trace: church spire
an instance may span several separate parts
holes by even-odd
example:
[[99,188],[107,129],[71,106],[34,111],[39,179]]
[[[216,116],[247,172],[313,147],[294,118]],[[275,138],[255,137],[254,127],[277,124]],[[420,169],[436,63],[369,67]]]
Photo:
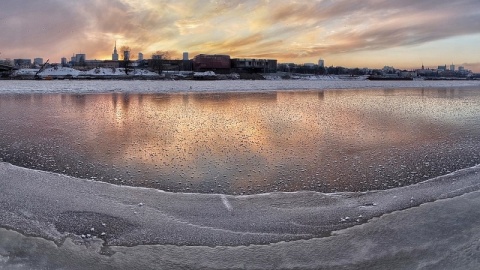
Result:
[[115,40],[114,50],[112,56],[112,60],[114,61],[118,61],[118,54],[116,46],[116,42]]

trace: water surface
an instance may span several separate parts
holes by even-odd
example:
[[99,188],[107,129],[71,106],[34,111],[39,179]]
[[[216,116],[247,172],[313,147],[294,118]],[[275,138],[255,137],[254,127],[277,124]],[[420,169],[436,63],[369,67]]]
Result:
[[177,192],[248,194],[281,191],[313,190],[323,192],[376,190],[408,185],[480,163],[480,92],[478,87],[451,88],[297,91],[186,93],[131,94],[127,93],[85,94],[0,94],[0,159],[16,165],[119,184],[148,187]]

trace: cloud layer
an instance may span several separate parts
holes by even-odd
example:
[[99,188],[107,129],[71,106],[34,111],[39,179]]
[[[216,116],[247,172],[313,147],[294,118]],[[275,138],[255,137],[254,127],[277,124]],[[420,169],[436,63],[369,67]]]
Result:
[[[442,41],[462,36],[472,37],[478,40],[480,35],[480,2],[476,0],[405,0],[401,1],[377,0],[352,1],[344,0],[292,1],[280,0],[112,0],[82,0],[74,1],[52,0],[24,0],[20,1],[4,1],[0,13],[0,57],[50,57],[59,62],[60,57],[82,52],[89,58],[109,58],[115,41],[131,48],[134,54],[141,51],[148,57],[157,50],[168,50],[178,57],[182,51],[189,51],[191,56],[200,53],[223,53],[238,57],[256,57],[275,58],[283,62],[316,62],[319,58],[334,59],[341,64],[349,64],[346,55],[352,55],[356,59],[361,59],[361,55],[367,52],[380,52],[378,58],[365,60],[366,65],[387,60],[395,62],[402,55],[391,55],[396,48],[411,48],[410,53],[416,54],[415,48],[427,44],[432,54],[444,55]],[[471,51],[469,56],[458,53],[454,56],[459,63],[480,63],[479,52]],[[472,49],[475,44],[459,44]],[[449,58],[437,63],[443,65]],[[470,39],[461,39],[468,43]]]

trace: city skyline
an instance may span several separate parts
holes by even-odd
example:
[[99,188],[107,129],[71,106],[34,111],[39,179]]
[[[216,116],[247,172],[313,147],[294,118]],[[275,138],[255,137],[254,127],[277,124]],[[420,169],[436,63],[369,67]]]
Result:
[[477,47],[480,42],[480,2],[475,0],[453,1],[434,0],[422,1],[389,1],[369,0],[354,4],[350,1],[311,1],[307,2],[287,1],[212,1],[160,1],[114,0],[108,1],[90,0],[68,1],[48,0],[42,1],[25,0],[2,3],[0,14],[0,46],[1,58],[49,58],[54,62],[59,62],[61,57],[69,57],[74,53],[85,53],[89,59],[111,59],[114,42],[118,42],[116,47],[129,46],[135,56],[140,51],[148,58],[157,50],[169,51],[174,58],[182,59],[182,52],[188,52],[192,56],[199,54],[227,54],[233,57],[252,58],[275,58],[278,62],[317,63],[319,59],[325,59],[326,65],[380,68],[386,65],[406,69],[418,68],[422,63],[427,67],[453,63],[480,73],[480,53]]

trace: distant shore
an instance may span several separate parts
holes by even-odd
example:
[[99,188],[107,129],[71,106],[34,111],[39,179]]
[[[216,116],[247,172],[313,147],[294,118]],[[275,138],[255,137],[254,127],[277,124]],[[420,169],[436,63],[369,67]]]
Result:
[[480,77],[425,77],[421,76],[409,77],[386,75],[372,75],[326,74],[322,75],[285,72],[267,73],[217,73],[214,71],[197,72],[193,71],[166,71],[156,72],[146,69],[105,68],[95,68],[88,70],[81,70],[65,67],[51,67],[44,70],[34,69],[21,69],[15,70],[10,73],[1,73],[0,80],[124,80],[222,80],[311,80],[315,81],[348,80],[401,81],[436,80],[458,80],[462,81],[471,80],[479,80]]
[[334,75],[318,75],[306,74],[284,73],[258,74],[249,74],[251,73],[241,74],[234,73],[228,74],[200,75],[196,75],[192,74],[186,75],[171,74],[151,75],[146,76],[144,75],[101,75],[97,76],[93,75],[81,75],[77,76],[61,75],[51,75],[45,76],[23,75],[0,77],[0,80],[18,80],[20,81],[29,80],[111,80],[125,81],[140,80],[169,81],[176,80],[260,80],[315,80],[321,81],[344,80],[350,80],[393,81],[417,81],[421,80],[436,81],[478,81],[480,78],[461,78],[439,77],[425,77],[405,78],[401,77],[395,78],[377,76],[377,77],[362,75],[364,76]]

